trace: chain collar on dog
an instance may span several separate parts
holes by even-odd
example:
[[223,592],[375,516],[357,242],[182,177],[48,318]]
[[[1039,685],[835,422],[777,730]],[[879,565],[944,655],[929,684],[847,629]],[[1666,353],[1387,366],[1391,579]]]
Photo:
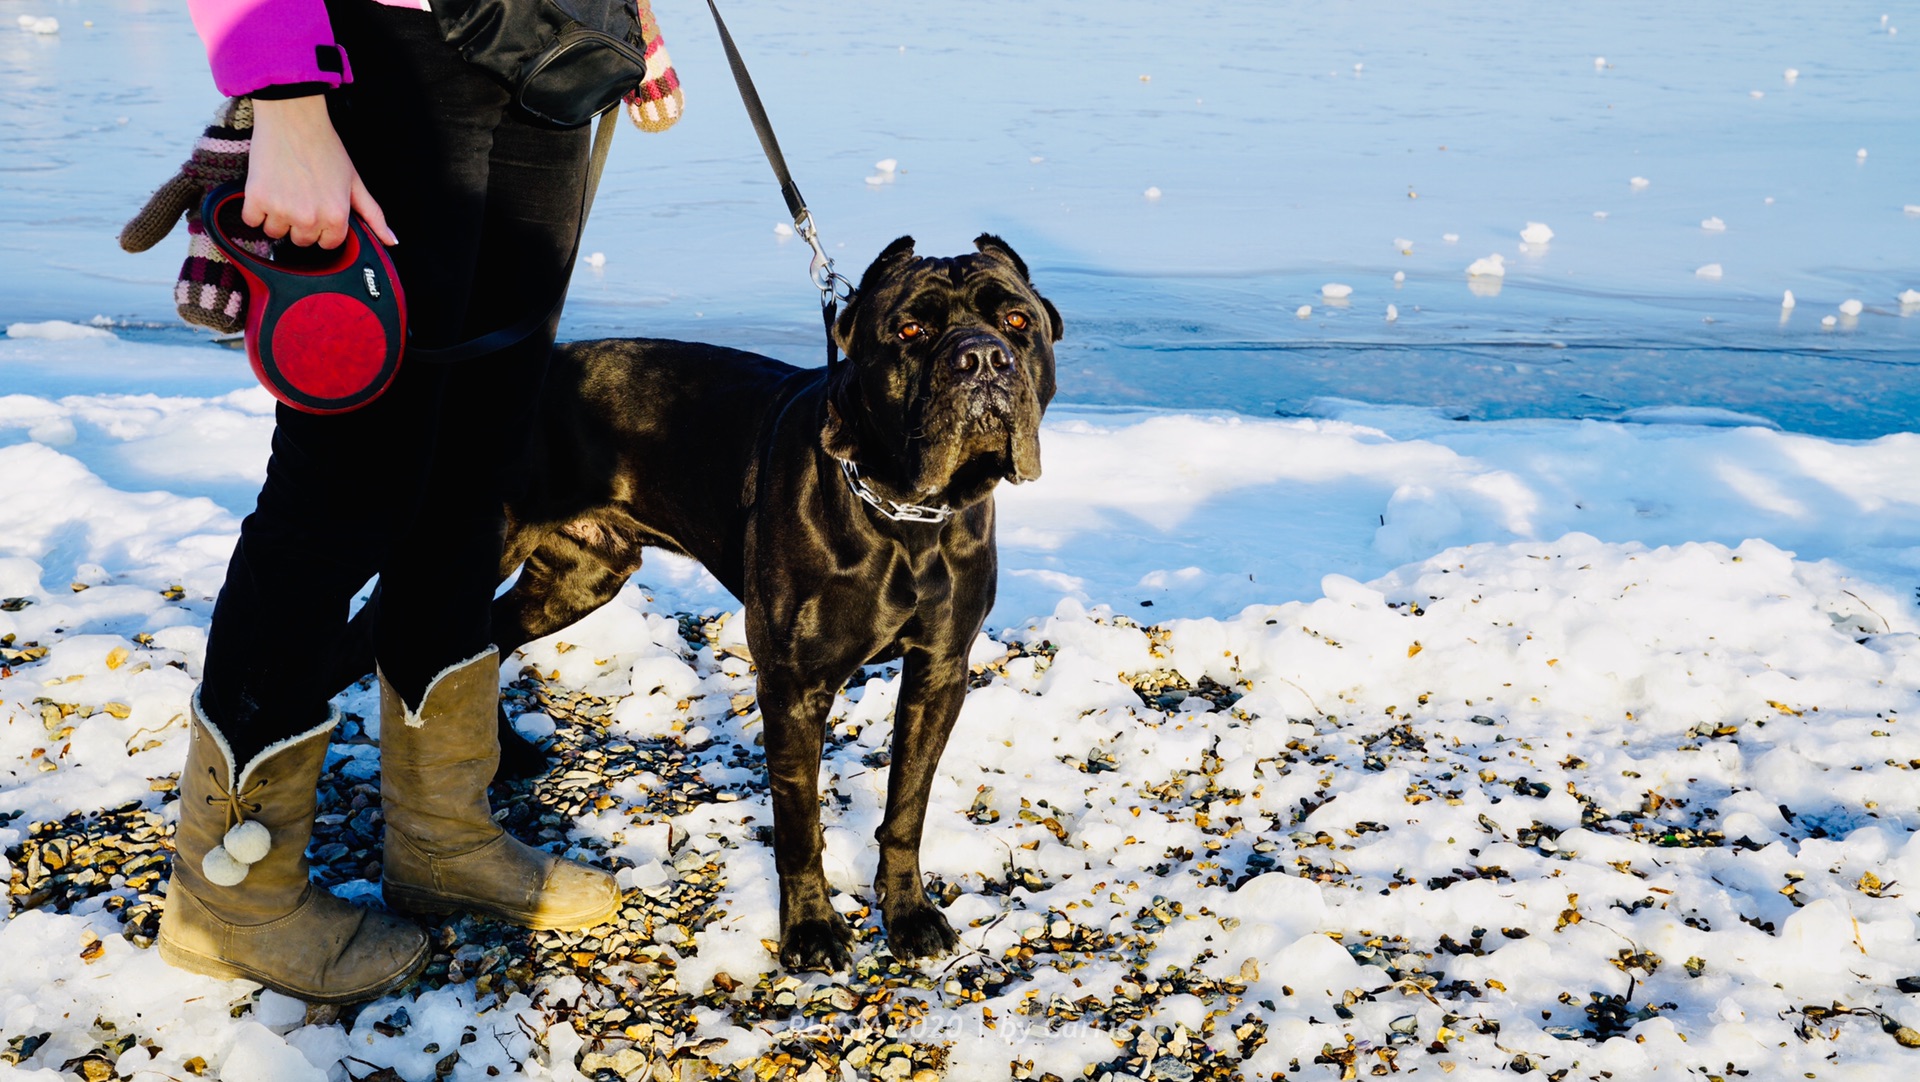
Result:
[[851,460],[841,459],[840,463],[843,473],[852,492],[884,516],[895,521],[941,523],[953,516],[953,509],[948,506],[937,507],[893,501],[880,496],[861,478],[857,467]]

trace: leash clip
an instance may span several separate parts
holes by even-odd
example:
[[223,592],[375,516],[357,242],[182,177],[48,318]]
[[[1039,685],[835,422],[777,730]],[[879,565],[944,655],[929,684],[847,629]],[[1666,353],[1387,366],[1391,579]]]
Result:
[[850,299],[853,293],[853,284],[835,270],[833,259],[827,255],[819,238],[810,210],[803,208],[800,216],[795,219],[796,231],[812,250],[808,276],[820,292],[823,307]]

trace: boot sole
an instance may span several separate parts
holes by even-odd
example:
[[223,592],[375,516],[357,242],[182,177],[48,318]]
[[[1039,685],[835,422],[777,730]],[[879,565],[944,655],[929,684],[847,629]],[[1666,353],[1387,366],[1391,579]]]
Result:
[[461,913],[486,917],[534,930],[581,931],[610,922],[619,914],[621,906],[618,896],[604,910],[570,919],[547,918],[491,904],[481,900],[446,895],[404,886],[383,879],[382,892],[386,904],[396,911],[420,917],[440,917]]
[[359,989],[330,993],[322,993],[295,987],[274,979],[271,975],[175,946],[163,936],[156,944],[162,960],[177,969],[217,978],[247,980],[293,998],[315,1004],[344,1005],[373,999],[404,986],[418,977],[428,962],[429,948],[425,945],[400,974]]

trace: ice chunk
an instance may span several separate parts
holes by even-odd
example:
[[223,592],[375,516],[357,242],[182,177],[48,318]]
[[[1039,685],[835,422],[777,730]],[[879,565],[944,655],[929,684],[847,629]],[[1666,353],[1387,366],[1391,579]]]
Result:
[[91,326],[58,320],[39,322],[20,322],[7,325],[6,332],[8,338],[27,338],[61,340],[92,338],[104,338],[111,339],[116,337],[112,332],[100,327]]
[[1724,221],[1715,215],[1701,221],[1700,226],[1703,230],[1712,231],[1725,231],[1727,227]]
[[1593,61],[1594,66],[1597,71],[1607,67],[1607,59],[1603,56],[1596,56]]
[[1445,233],[1442,237],[1443,241],[1448,244],[1453,244],[1458,242],[1460,238],[1457,233]]
[[1794,308],[1797,302],[1793,293],[1790,289],[1783,292],[1781,304],[1782,309],[1790,309]]
[[1757,100],[1764,97],[1764,92],[1760,90],[1756,89],[1750,91],[1750,97]]
[[1157,200],[1161,198],[1163,193],[1157,186],[1149,186],[1142,195],[1149,200]]
[[1310,317],[1312,313],[1312,306],[1304,304],[1295,309],[1295,316],[1300,319],[1305,319]]
[[1467,269],[1467,275],[1472,276],[1495,277],[1505,277],[1504,256],[1497,252],[1488,256],[1474,261]]
[[1406,255],[1411,255],[1413,250],[1414,244],[1411,240],[1396,237],[1393,242],[1395,249]]
[[1397,284],[1405,282],[1406,276],[1404,271],[1396,271],[1393,277],[1394,282]]
[[1898,295],[1898,299],[1902,305],[1920,305],[1920,290],[1908,289]]
[[603,252],[595,251],[584,257],[583,261],[590,267],[597,269],[603,268],[606,264],[606,257]]
[[1602,210],[1593,212],[1593,217],[1597,220],[1604,220],[1608,218],[1609,212]]
[[1710,263],[1696,269],[1695,274],[1700,277],[1712,279],[1718,279],[1723,277],[1724,271],[1722,265],[1717,263]]
[[57,19],[52,17],[33,18],[27,28],[34,33],[44,35],[50,35],[57,34],[61,28]]
[[220,1076],[230,1082],[326,1082],[328,1075],[308,1061],[305,1055],[259,1022],[244,1020],[236,1023],[233,1030],[235,1037],[232,1047],[220,1067]]
[[1861,148],[1856,151],[1856,156],[1857,160],[1865,160],[1868,156],[1868,152],[1865,148]]
[[1528,221],[1520,234],[1521,239],[1528,244],[1543,245],[1551,241],[1555,235],[1553,230],[1544,223]]
[[1785,81],[1790,84],[1796,81],[1799,77],[1801,73],[1797,68],[1786,68],[1783,74]]
[[1644,189],[1650,185],[1650,181],[1641,175],[1630,178],[1629,183],[1632,188],[1637,189]]
[[794,235],[794,230],[792,226],[785,222],[777,222],[773,228],[773,232],[778,236],[785,238],[790,237]]
[[1831,328],[1836,326],[1838,321],[1836,317],[1828,314],[1821,319],[1821,326],[1824,328]]
[[1839,310],[1841,314],[1851,317],[1860,315],[1863,310],[1864,306],[1860,300],[1851,298],[1841,303]]
[[1399,313],[1396,306],[1390,303],[1387,306],[1385,318],[1387,322],[1395,322],[1399,317]]
[[1333,300],[1344,299],[1350,296],[1353,288],[1349,285],[1338,283],[1326,283],[1321,288],[1322,297]]
[[896,173],[898,166],[897,160],[892,158],[886,158],[875,163],[874,168],[879,172],[883,174],[892,174]]

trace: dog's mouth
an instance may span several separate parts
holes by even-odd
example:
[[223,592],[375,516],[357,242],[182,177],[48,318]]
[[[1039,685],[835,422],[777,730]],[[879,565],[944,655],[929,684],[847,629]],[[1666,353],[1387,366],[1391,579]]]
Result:
[[928,405],[921,428],[924,437],[916,441],[919,465],[913,485],[923,495],[945,494],[968,499],[983,495],[1001,480],[1020,483],[1037,479],[1041,473],[1038,437],[1039,407],[1031,391],[1021,384],[955,387]]

